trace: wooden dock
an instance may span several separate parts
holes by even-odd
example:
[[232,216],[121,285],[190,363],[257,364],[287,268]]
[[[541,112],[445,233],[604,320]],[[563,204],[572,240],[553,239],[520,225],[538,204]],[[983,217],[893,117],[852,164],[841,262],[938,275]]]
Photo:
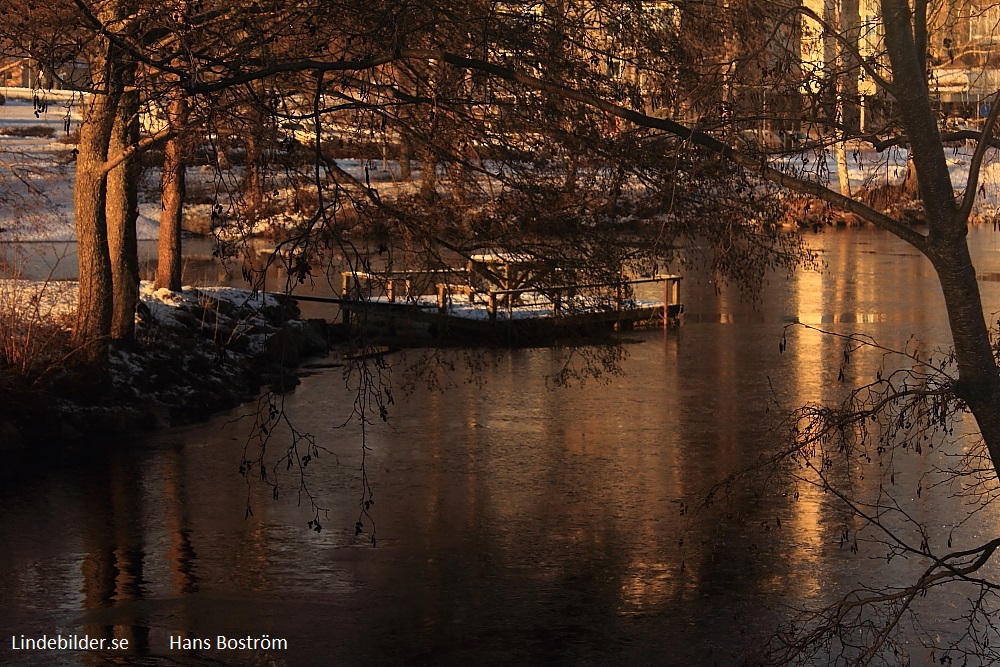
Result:
[[[290,297],[306,300],[339,304],[341,321],[376,340],[442,344],[485,344],[518,345],[545,344],[563,339],[599,336],[643,326],[667,327],[677,322],[684,309],[680,301],[680,276],[672,274],[625,278],[611,282],[558,282],[571,274],[547,268],[543,280],[524,263],[500,262],[492,256],[477,256],[463,269],[401,270],[373,272],[359,271],[342,272],[341,297]],[[658,299],[637,298],[635,288],[649,285],[658,287],[644,288],[647,298],[652,292]],[[476,260],[485,257],[491,260],[485,273]]]

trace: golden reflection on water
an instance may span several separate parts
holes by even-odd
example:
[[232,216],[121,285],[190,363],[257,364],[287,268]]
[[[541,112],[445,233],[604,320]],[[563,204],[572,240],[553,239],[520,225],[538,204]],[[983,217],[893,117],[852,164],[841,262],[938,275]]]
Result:
[[665,602],[672,599],[682,599],[696,588],[696,583],[686,574],[683,563],[665,562],[646,562],[639,559],[629,563],[622,576],[621,593],[621,600],[617,607],[618,614],[623,616],[642,615],[662,607]]
[[[790,304],[797,322],[823,327],[827,325],[877,323],[886,321],[882,314],[852,310],[852,305],[881,303],[879,291],[887,283],[874,280],[872,264],[878,257],[872,253],[857,252],[855,247],[843,247],[833,254],[834,264],[826,266],[826,272],[800,271],[791,279]],[[833,514],[816,473],[803,467],[796,472],[801,478],[792,491],[795,495],[782,526],[792,534],[787,542],[786,555],[790,564],[780,582],[775,581],[770,585],[788,590],[793,599],[815,599],[829,585],[824,552],[832,544],[839,516]],[[813,330],[792,327],[787,331],[789,340],[785,353],[792,359],[789,365],[791,394],[787,404],[792,407],[813,404],[834,405],[845,397],[845,383],[838,377],[845,344],[843,339]],[[870,351],[861,350],[852,361],[855,367],[864,366],[875,357]],[[833,333],[854,333],[854,328],[831,327]]]
[[[886,272],[884,255],[866,249],[853,238],[836,236],[823,240],[838,246],[825,256],[832,259],[823,273],[800,271],[792,278],[791,309],[794,321],[847,335],[873,331],[856,325],[889,325],[899,317],[899,327],[879,326],[872,335],[877,343],[896,349],[914,350],[921,344],[910,336],[915,332],[928,330],[928,323],[938,320],[934,309],[941,309],[940,294],[933,282],[928,282],[929,265],[922,257],[901,264],[906,270]],[[845,397],[849,388],[875,380],[877,370],[884,364],[889,368],[910,364],[905,358],[868,347],[853,350],[848,363],[844,363],[845,339],[806,329],[791,326],[786,354],[792,356],[789,406],[813,404],[835,405]],[[783,584],[799,599],[816,598],[829,590],[830,551],[837,549],[839,535],[846,527],[855,528],[860,524],[845,522],[841,507],[822,490],[822,482],[814,470],[800,469],[801,482],[795,486],[796,499],[784,524],[794,534],[786,554],[793,564]],[[852,469],[851,492],[859,498],[874,498],[890,475],[879,463],[858,475],[858,460],[847,459],[840,464]],[[918,517],[927,510],[921,506],[914,509]],[[906,304],[891,315],[886,313],[901,304]],[[845,376],[837,377],[842,368]]]

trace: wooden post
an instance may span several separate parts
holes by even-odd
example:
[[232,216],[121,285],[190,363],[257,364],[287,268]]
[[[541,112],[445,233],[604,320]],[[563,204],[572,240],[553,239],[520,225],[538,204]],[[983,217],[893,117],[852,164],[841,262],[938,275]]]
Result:
[[669,309],[669,297],[671,289],[671,281],[665,278],[663,281],[663,314],[662,312],[663,327],[667,328],[669,319],[668,315]]
[[438,293],[437,298],[438,304],[438,308],[441,313],[445,312],[447,300],[446,301],[447,293],[447,285],[442,283],[437,285]]
[[497,297],[495,292],[491,291],[488,294],[488,312],[490,321],[496,321],[497,315]]
[[387,299],[390,303],[395,301],[394,288],[395,279],[391,276],[387,277],[386,291]]

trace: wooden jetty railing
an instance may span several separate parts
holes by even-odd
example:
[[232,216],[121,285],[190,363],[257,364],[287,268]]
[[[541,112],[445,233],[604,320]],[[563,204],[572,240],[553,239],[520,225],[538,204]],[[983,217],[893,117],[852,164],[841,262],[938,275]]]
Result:
[[[663,320],[665,325],[669,318],[669,307],[680,303],[680,282],[683,277],[673,274],[658,274],[652,277],[629,279],[614,282],[566,285],[525,287],[516,289],[500,290],[490,290],[478,293],[486,297],[487,308],[490,321],[496,321],[499,302],[505,301],[509,318],[513,312],[513,300],[526,293],[540,293],[547,297],[553,305],[553,316],[562,315],[563,294],[568,292],[574,293],[580,290],[612,288],[617,289],[613,303],[615,311],[621,311],[626,302],[625,295],[625,286],[655,283],[663,283]],[[443,310],[446,305],[442,289],[446,285],[439,285],[438,303],[439,309]],[[470,293],[470,300],[475,296]]]
[[463,269],[425,269],[421,270],[397,270],[376,272],[360,271],[342,271],[342,281],[341,292],[342,298],[346,299],[352,284],[359,287],[363,280],[383,287],[389,302],[395,302],[397,293],[396,287],[399,282],[403,282],[404,290],[403,294],[404,298],[411,296],[414,281],[419,278],[427,278],[429,287],[432,280],[441,277],[456,276],[468,279],[468,272]]
[[[528,284],[512,289],[480,289],[471,284],[474,271],[467,269],[427,269],[423,270],[398,270],[377,272],[359,271],[346,271],[342,273],[341,305],[346,319],[349,304],[361,301],[361,287],[366,281],[369,288],[376,287],[383,289],[388,302],[395,303],[400,293],[398,286],[402,282],[404,300],[415,295],[427,294],[432,285],[436,290],[438,311],[445,314],[455,295],[466,296],[472,304],[481,298],[486,307],[489,320],[496,321],[501,307],[506,306],[508,318],[512,317],[515,302],[524,294],[540,294],[552,303],[552,315],[558,317],[564,314],[567,298],[583,290],[614,289],[614,297],[607,297],[610,308],[616,311],[623,311],[630,300],[626,298],[626,291],[633,286],[642,284],[663,283],[663,301],[662,314],[664,325],[668,323],[672,306],[680,306],[680,276],[673,274],[659,274],[649,277],[625,279],[610,282],[555,285]],[[352,289],[358,294],[358,298],[350,299]],[[414,294],[414,282],[419,287]]]

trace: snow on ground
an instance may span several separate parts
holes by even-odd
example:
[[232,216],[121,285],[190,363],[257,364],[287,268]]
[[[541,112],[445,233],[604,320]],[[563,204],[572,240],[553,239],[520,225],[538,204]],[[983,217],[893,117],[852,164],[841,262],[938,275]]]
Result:
[[[0,88],[7,101],[0,109],[0,204],[0,241],[37,242],[65,242],[74,240],[73,218],[74,146],[59,140],[79,128],[79,97],[62,91],[48,92],[48,108],[40,111],[32,101],[31,90]],[[418,183],[399,183],[399,164],[374,160],[343,159],[336,162],[341,169],[360,183],[369,185],[390,198],[417,189]],[[236,187],[241,174],[239,166],[223,174],[210,167],[191,167],[188,171],[189,189],[218,190],[223,206],[226,192]],[[161,203],[157,195],[140,202],[137,232],[139,240],[154,240],[158,238]],[[294,226],[301,221],[300,216],[288,212],[262,220],[249,230],[240,233],[267,234]],[[188,214],[208,217],[214,204],[188,204]],[[6,136],[4,131],[17,134],[45,127],[51,136]],[[158,180],[158,169],[144,180],[154,188]]]
[[[39,242],[62,242],[74,240],[73,219],[74,146],[59,140],[78,129],[79,94],[57,91],[46,93],[47,109],[36,108],[29,89],[0,88],[7,101],[0,111],[0,241]],[[907,150],[894,147],[881,153],[853,142],[847,151],[852,192],[890,182],[899,182],[905,175]],[[360,183],[376,188],[388,199],[411,192],[419,186],[417,182],[399,182],[399,165],[391,161],[342,159],[336,165]],[[794,157],[775,158],[772,162],[775,166],[836,187],[837,175],[833,150],[820,152],[809,151]],[[989,150],[983,167],[976,211],[981,217],[992,217],[1000,212],[1000,151]],[[157,174],[149,173],[145,180],[146,197],[141,202],[137,233],[140,240],[155,240],[158,236],[158,226],[161,204],[156,193]],[[219,202],[226,206],[225,195],[239,179],[239,166],[223,174],[212,168],[192,167],[189,171],[189,180],[208,192],[219,191]],[[947,157],[954,185],[960,192],[967,178],[974,144],[968,143],[950,149]],[[249,233],[268,233],[294,227],[302,218],[290,208],[260,222]],[[190,204],[189,214],[209,217],[213,204]],[[22,133],[38,127],[50,130],[51,136],[8,136],[3,132]]]
[[[47,111],[39,111],[30,99],[10,99],[11,89],[0,89],[0,93],[8,97],[8,102],[0,107],[0,131],[24,132],[36,128],[49,128],[51,136],[0,136],[0,187],[4,191],[0,198],[13,196],[13,201],[0,208],[0,239],[24,242],[57,242],[74,240],[73,219],[74,145],[59,141],[79,128],[78,100],[61,96],[49,100]],[[137,226],[139,240],[155,240],[158,236],[159,201],[140,204],[140,215]]]
[[10,100],[0,108],[0,131],[19,133],[41,128],[51,133],[51,136],[11,136],[0,134],[0,198],[4,204],[0,209],[0,229],[4,230],[1,238],[27,239],[52,237],[57,238],[71,234],[72,193],[71,146],[57,142],[56,138],[64,134],[66,113],[52,106],[47,113],[39,113],[30,100]]
[[[264,308],[280,307],[275,297],[232,287],[199,287],[185,286],[181,292],[175,292],[165,289],[155,289],[151,281],[143,281],[140,286],[140,299],[151,317],[161,325],[171,326],[171,319],[176,318],[179,308],[186,307],[190,310],[200,309],[209,301],[219,302],[227,311],[247,313],[242,326],[247,329],[263,324],[263,320],[254,314]],[[76,281],[0,279],[0,312],[19,312],[30,317],[63,323],[68,323],[76,308],[78,285]]]
[[[269,326],[263,312],[265,308],[273,310],[281,308],[279,302],[272,296],[230,287],[197,287],[187,286],[180,292],[173,292],[167,289],[155,289],[151,281],[143,281],[140,286],[140,301],[148,313],[147,321],[151,320],[161,327],[183,332],[192,328],[191,313],[203,313],[197,328],[210,333],[212,338],[227,346],[236,346],[240,349],[255,354],[262,352],[266,339],[274,332],[274,328]],[[145,325],[141,316],[138,336]]]
[[[896,184],[902,182],[906,174],[908,152],[907,148],[893,147],[880,153],[868,146],[855,141],[848,144],[847,155],[851,192],[856,195],[860,189],[877,187],[889,183]],[[822,183],[837,190],[838,184],[837,166],[833,149],[820,152],[808,151],[799,156],[775,158],[771,163],[776,167]],[[1000,213],[1000,150],[988,149],[980,173],[975,214],[984,217],[992,217]],[[946,148],[946,158],[953,186],[959,195],[963,192],[969,177],[969,169],[975,146],[971,141]]]
[[180,293],[164,288],[155,289],[152,281],[142,281],[140,288],[140,297],[155,318],[161,321],[172,314],[178,306],[187,305],[194,307],[201,305],[201,300],[206,297],[228,304],[235,309],[247,308],[253,310],[259,310],[264,307],[276,307],[280,305],[275,297],[242,289],[223,286],[184,287]]

